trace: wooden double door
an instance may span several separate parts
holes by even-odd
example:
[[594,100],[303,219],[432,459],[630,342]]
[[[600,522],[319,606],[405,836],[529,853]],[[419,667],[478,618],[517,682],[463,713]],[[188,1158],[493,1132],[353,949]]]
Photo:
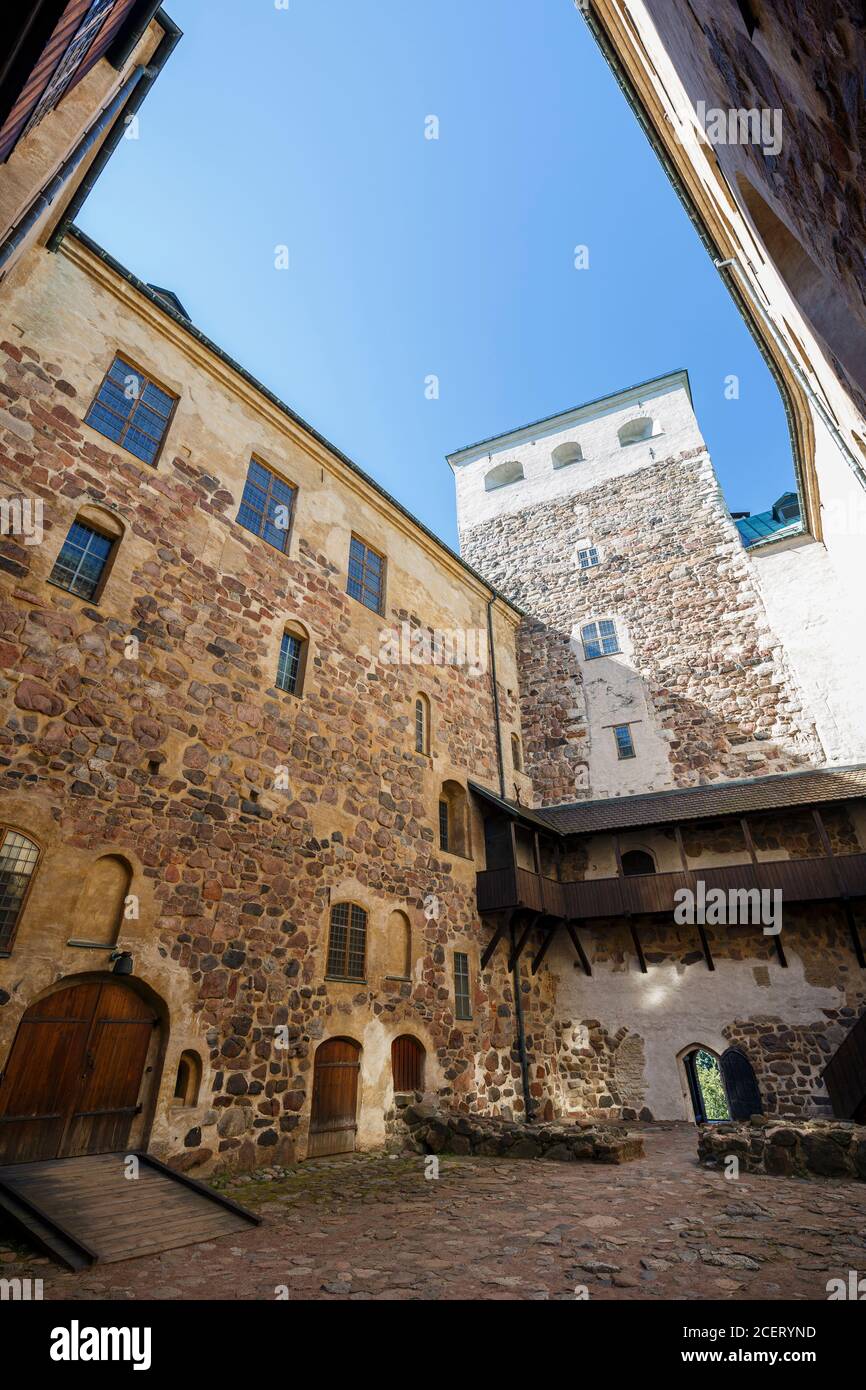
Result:
[[144,1071],[158,1019],[156,1011],[125,982],[116,979],[67,986],[32,1005],[23,1016],[0,1081],[0,1165],[119,1151],[126,1147],[137,1114]]
[[334,1038],[323,1042],[315,1053],[313,1094],[307,1156],[313,1157],[354,1151],[357,1129],[357,1112],[361,1049],[359,1044],[348,1038]]

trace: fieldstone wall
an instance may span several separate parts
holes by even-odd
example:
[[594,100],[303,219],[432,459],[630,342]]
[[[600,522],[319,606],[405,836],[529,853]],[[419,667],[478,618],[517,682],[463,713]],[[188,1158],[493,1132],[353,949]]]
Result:
[[[251,400],[186,352],[153,309],[137,308],[121,285],[97,283],[65,256],[39,256],[17,296],[8,290],[0,364],[0,482],[5,492],[44,504],[44,537],[32,546],[21,536],[0,536],[0,784],[4,817],[38,842],[42,855],[11,957],[0,961],[0,1060],[31,998],[64,978],[109,968],[107,955],[70,946],[72,910],[92,863],[105,853],[123,856],[141,911],[121,924],[118,945],[133,952],[134,975],[165,1004],[167,1044],[144,1107],[153,1118],[153,1150],[184,1168],[283,1162],[304,1154],[317,1043],[343,1034],[363,1043],[359,1143],[382,1142],[393,1037],[412,1032],[426,1049],[426,1085],[465,1110],[523,1106],[514,1038],[512,983],[501,951],[482,975],[477,962],[489,935],[474,907],[476,862],[438,849],[437,800],[444,777],[497,779],[490,679],[459,667],[387,665],[377,659],[382,626],[486,626],[486,594],[363,498],[330,477]],[[179,393],[179,407],[157,468],[148,468],[82,423],[119,342]],[[63,539],[82,506],[114,519],[124,530],[104,592],[98,602],[84,601],[46,582]],[[253,439],[299,486],[290,551],[283,555],[235,522]],[[330,906],[341,899],[359,902],[368,913],[367,979],[351,983],[324,978]],[[352,527],[377,539],[389,557],[387,613],[380,619],[346,594],[345,564]],[[302,699],[274,687],[279,638],[286,619],[304,624],[311,638]],[[387,930],[396,907],[411,919],[411,969],[407,978],[393,977]],[[185,1047],[203,1059],[202,1087],[195,1105],[180,1106],[173,1095],[178,1058]],[[470,954],[473,1018],[454,1018],[453,950]],[[503,711],[513,719],[514,659],[501,612],[496,615]],[[431,757],[414,752],[414,697],[426,691],[434,714]],[[550,1015],[549,980],[524,981],[526,1015],[541,1029]]]
[[[574,496],[493,517],[461,532],[462,551],[469,561],[530,615],[519,634],[524,753],[539,805],[593,796],[787,771],[823,760],[814,724],[766,618],[749,563],[727,512],[705,450],[696,448],[583,489],[577,463]],[[609,724],[637,717],[637,759],[624,765],[636,785],[615,788],[593,784],[594,740],[611,740]],[[624,657],[582,662],[576,633],[580,623],[599,616],[615,618]],[[582,537],[601,547],[602,563],[581,574],[574,553]],[[597,687],[588,695],[587,680],[621,683],[623,666],[637,676],[606,704]],[[645,767],[656,744],[665,749],[666,767],[648,767],[649,786],[640,785],[642,757]]]
[[866,1127],[843,1121],[803,1121],[798,1117],[781,1116],[778,1121],[756,1116],[749,1123],[704,1125],[699,1128],[698,1159],[708,1167],[722,1168],[730,1155],[736,1156],[742,1171],[796,1177],[830,1177],[866,1179]]
[[640,1136],[614,1126],[599,1128],[588,1125],[521,1123],[494,1116],[469,1116],[440,1109],[434,1104],[426,1102],[407,1106],[401,1114],[409,1136],[408,1144],[418,1152],[436,1154],[443,1152],[465,1155],[518,1158],[542,1158],[558,1161],[590,1161],[619,1164],[643,1157],[643,1141]]

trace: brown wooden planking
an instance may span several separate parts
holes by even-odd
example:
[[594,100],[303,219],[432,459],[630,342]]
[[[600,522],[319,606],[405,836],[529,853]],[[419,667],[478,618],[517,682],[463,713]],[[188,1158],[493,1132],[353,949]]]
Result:
[[[129,1180],[123,1175],[126,1155],[116,1153],[15,1165],[0,1169],[0,1181],[13,1202],[17,1195],[36,1219],[30,1223],[30,1233],[40,1239],[39,1222],[43,1231],[55,1228],[66,1233],[101,1262],[117,1262],[140,1255],[207,1241],[244,1230],[260,1219],[235,1205],[225,1205],[221,1195],[210,1193],[140,1156],[139,1178]],[[64,1258],[58,1241],[54,1254]],[[28,1228],[22,1214],[21,1226]]]

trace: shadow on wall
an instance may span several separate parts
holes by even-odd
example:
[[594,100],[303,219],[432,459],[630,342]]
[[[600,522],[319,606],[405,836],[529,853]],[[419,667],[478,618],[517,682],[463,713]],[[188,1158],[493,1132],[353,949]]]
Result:
[[[701,780],[725,780],[753,777],[815,766],[815,759],[807,746],[800,753],[790,743],[755,736],[744,726],[742,732],[720,713],[667,687],[653,689],[637,668],[600,657],[589,663],[602,676],[604,667],[611,667],[609,686],[612,693],[619,687],[623,696],[621,709],[613,703],[596,717],[586,689],[584,667],[574,651],[572,635],[533,619],[523,624],[518,636],[520,656],[518,671],[525,770],[531,779],[541,806],[607,795],[594,781],[594,742],[604,735],[610,741],[606,753],[616,763],[617,751],[613,725],[639,720],[632,729],[635,756],[623,764],[633,772],[635,783],[647,777],[646,791],[656,789],[662,767],[655,752],[664,743],[672,787],[689,787]],[[683,667],[684,679],[693,679],[695,669]],[[649,746],[653,749],[652,766],[645,761]],[[636,687],[645,710],[637,711]],[[738,675],[734,671],[723,678],[728,683]],[[647,723],[651,733],[651,746],[647,739]]]

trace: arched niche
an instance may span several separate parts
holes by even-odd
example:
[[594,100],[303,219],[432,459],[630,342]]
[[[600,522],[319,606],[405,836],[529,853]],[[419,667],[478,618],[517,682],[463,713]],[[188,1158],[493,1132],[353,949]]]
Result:
[[116,944],[123,919],[125,905],[132,879],[131,865],[120,855],[106,854],[94,861],[88,869],[73,913],[72,936],[74,940],[83,940],[111,947]]

